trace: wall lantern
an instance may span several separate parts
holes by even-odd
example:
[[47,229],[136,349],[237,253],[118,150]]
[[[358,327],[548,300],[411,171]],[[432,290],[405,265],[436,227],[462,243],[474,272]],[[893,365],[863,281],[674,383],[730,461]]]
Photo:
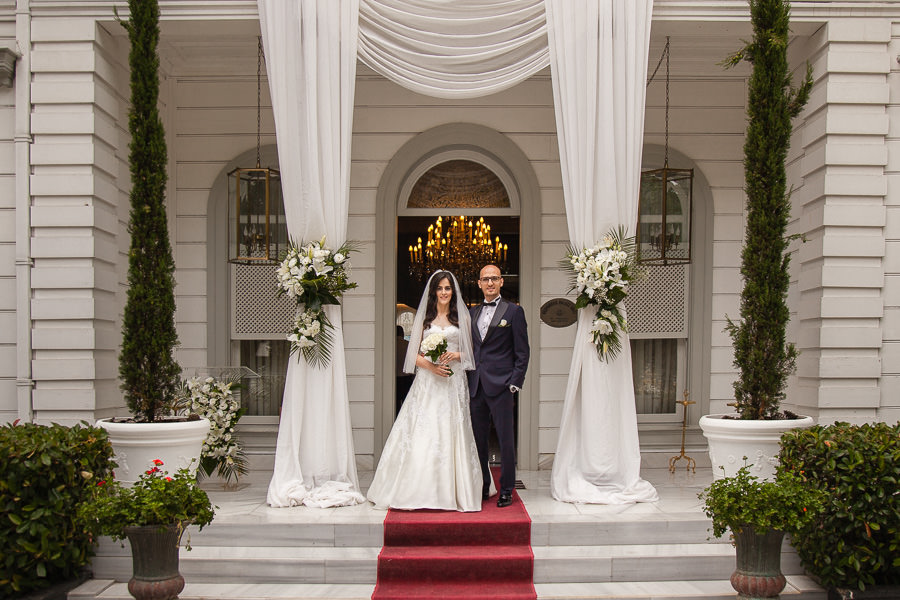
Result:
[[279,171],[260,165],[261,87],[262,41],[259,37],[258,44],[257,85],[257,130],[256,167],[238,167],[228,173],[229,227],[229,262],[248,264],[271,264],[279,260],[280,254],[287,249],[288,239]]
[[[691,262],[691,226],[693,179],[693,169],[669,168],[668,159],[669,116],[669,37],[667,36],[662,58],[666,58],[665,137],[665,154],[663,168],[641,172],[641,179],[637,236],[638,262],[652,265],[668,265],[687,264]],[[654,79],[652,75],[647,85]]]

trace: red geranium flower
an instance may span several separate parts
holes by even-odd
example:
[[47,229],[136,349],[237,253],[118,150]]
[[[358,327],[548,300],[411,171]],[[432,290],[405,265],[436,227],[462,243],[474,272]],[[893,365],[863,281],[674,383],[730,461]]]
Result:
[[158,466],[162,466],[164,464],[162,460],[158,459],[154,459],[153,461],[154,465]]

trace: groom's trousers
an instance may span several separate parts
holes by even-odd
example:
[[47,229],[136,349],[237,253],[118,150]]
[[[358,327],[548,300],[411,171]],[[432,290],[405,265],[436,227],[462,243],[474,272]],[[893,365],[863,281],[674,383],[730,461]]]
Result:
[[491,475],[489,467],[489,444],[491,419],[493,420],[500,446],[501,468],[499,492],[510,492],[514,489],[515,483],[516,456],[514,422],[514,397],[512,392],[507,389],[498,396],[487,396],[479,384],[475,394],[470,401],[470,408],[473,429],[483,476],[484,491],[490,488]]

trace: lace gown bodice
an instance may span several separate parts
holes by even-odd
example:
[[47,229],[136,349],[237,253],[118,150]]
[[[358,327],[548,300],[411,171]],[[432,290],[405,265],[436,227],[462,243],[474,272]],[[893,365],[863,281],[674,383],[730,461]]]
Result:
[[[368,491],[368,498],[379,508],[418,509],[434,509],[468,511],[481,511],[482,476],[471,425],[468,388],[466,375],[459,362],[450,362],[454,374],[449,377],[439,376],[427,369],[417,369],[416,376],[386,443],[372,483]],[[432,325],[423,333],[424,338],[438,331],[446,336],[449,351],[458,352],[460,331],[455,325],[444,327]]]

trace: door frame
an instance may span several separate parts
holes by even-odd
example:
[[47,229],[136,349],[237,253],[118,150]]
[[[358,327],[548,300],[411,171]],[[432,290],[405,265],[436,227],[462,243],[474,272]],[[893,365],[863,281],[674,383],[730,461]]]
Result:
[[435,164],[435,156],[465,156],[494,170],[499,167],[509,178],[499,175],[504,183],[511,182],[514,187],[510,192],[520,203],[520,265],[531,265],[527,270],[520,267],[520,300],[530,326],[529,341],[532,352],[524,386],[520,394],[518,457],[518,467],[529,471],[538,469],[539,441],[540,301],[541,193],[536,174],[524,152],[509,138],[490,128],[469,123],[453,123],[439,126],[419,134],[403,145],[391,159],[379,183],[376,199],[376,272],[381,274],[375,281],[376,324],[375,335],[375,351],[375,393],[374,452],[376,465],[394,420],[394,411],[396,360],[395,343],[397,232],[398,205],[403,191],[409,189],[411,181],[421,175],[424,164]]

